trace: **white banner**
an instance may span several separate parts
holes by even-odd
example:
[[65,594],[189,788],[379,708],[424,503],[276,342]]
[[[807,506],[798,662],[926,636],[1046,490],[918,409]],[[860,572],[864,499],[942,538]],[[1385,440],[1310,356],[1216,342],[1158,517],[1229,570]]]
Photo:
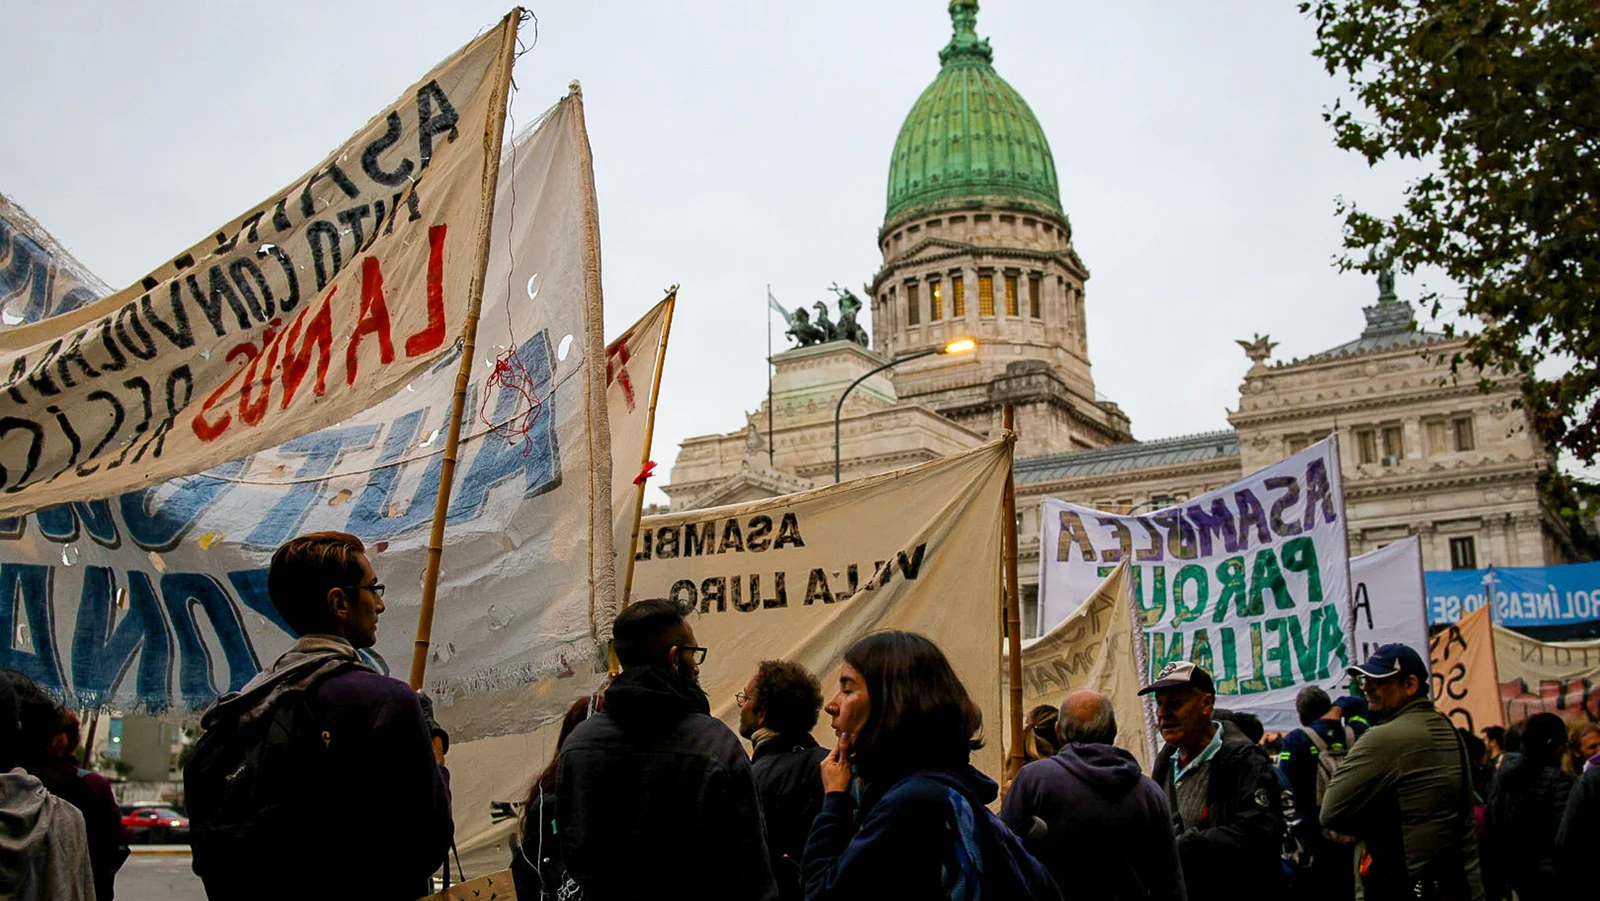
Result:
[[[295,534],[331,528],[360,536],[386,593],[378,644],[367,656],[378,669],[404,677],[411,650],[448,417],[461,354],[457,348],[379,405],[330,427],[192,476],[104,500],[74,503],[0,521],[0,628],[0,667],[18,669],[77,706],[111,706],[127,712],[198,711],[221,692],[238,688],[293,642],[266,593],[267,566],[276,547]],[[565,705],[535,692],[525,704],[473,709],[472,697],[525,683],[596,685],[605,665],[593,632],[608,634],[612,606],[610,478],[594,194],[580,99],[573,95],[518,137],[502,160],[484,302],[448,526],[426,689],[446,704],[438,712],[458,738],[531,728],[559,714]]]
[[1355,662],[1364,661],[1379,645],[1402,642],[1420,653],[1429,644],[1422,557],[1419,537],[1413,536],[1350,560],[1350,570],[1353,586]]
[[452,348],[466,318],[492,210],[493,164],[498,153],[517,23],[512,15],[441,64],[306,174],[122,292],[0,335],[0,515],[28,512],[64,502],[106,498],[233,460],[360,414],[421,374]]
[[1124,558],[1131,561],[1132,594],[1146,632],[1151,673],[1173,660],[1190,659],[1214,674],[1220,706],[1257,713],[1269,730],[1297,726],[1293,699],[1301,686],[1314,682],[1336,692],[1348,663],[1350,584],[1341,479],[1335,440],[1329,439],[1241,481],[1167,509],[1132,516],[1107,513],[1046,497],[1041,502],[1040,596],[1046,622],[1059,622],[1080,605]]
[[625,591],[631,570],[631,548],[640,519],[648,479],[653,475],[654,463],[649,461],[655,405],[676,296],[675,291],[606,347],[607,406],[611,432],[612,466],[611,510],[617,596],[625,603]]

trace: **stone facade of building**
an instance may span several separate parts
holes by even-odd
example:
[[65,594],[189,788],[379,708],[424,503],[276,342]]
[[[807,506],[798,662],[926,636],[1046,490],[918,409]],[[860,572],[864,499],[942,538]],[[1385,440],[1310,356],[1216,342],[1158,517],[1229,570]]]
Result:
[[891,162],[887,217],[878,236],[884,262],[870,284],[876,353],[842,341],[776,355],[771,447],[767,447],[765,408],[750,415],[745,430],[685,440],[665,490],[675,511],[772,496],[833,482],[834,405],[852,381],[889,360],[969,337],[979,342],[973,354],[931,354],[867,379],[846,397],[840,421],[839,454],[844,479],[897,469],[971,447],[999,433],[1003,405],[1016,408],[1019,563],[1025,624],[1035,629],[1039,499],[1048,495],[1118,513],[1166,507],[1233,482],[1333,433],[1339,436],[1352,553],[1360,554],[1413,534],[1421,535],[1426,569],[1549,564],[1570,560],[1573,542],[1540,493],[1541,480],[1553,463],[1517,405],[1517,380],[1495,375],[1481,392],[1478,372],[1451,373],[1450,360],[1463,341],[1422,331],[1386,274],[1360,337],[1305,359],[1273,364],[1269,338],[1241,341],[1250,362],[1228,430],[1152,441],[1134,442],[1127,416],[1095,393],[1084,326],[1086,269],[1074,251],[1044,133],[1019,95],[992,71],[990,48],[973,32],[974,0],[952,0],[955,35],[940,55],[942,70],[906,119]]

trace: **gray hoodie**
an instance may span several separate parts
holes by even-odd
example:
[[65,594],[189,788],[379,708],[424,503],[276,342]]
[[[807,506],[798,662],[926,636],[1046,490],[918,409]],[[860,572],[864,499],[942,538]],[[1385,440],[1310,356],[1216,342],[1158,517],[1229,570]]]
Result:
[[95,897],[84,820],[78,809],[48,792],[37,778],[19,768],[0,775],[0,901],[15,899],[41,899],[45,901],[94,901]]

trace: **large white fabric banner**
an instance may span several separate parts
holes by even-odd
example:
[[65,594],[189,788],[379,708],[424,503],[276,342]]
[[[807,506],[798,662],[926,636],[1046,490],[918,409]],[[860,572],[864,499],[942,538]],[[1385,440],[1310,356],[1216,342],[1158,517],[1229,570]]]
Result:
[[[276,547],[295,534],[329,528],[359,535],[387,592],[377,646],[366,656],[377,668],[404,677],[410,655],[449,410],[461,353],[459,345],[387,400],[328,428],[194,475],[104,500],[67,504],[0,521],[0,631],[0,667],[16,668],[77,706],[109,706],[127,712],[198,711],[221,692],[238,688],[293,642],[266,593],[267,566]],[[597,684],[605,663],[595,632],[607,633],[612,608],[610,474],[594,199],[580,99],[572,95],[519,136],[502,159],[488,275],[452,500],[426,689],[442,702],[438,715],[458,737],[529,729],[560,714],[562,705],[535,692],[522,704],[474,710],[475,697],[526,683]]]
[[137,282],[110,297],[0,333],[0,515],[23,513],[64,502],[106,498],[230,461],[359,414],[421,374],[451,349],[462,330],[492,209],[494,169],[518,23],[512,15],[437,67],[306,174]]
[[1350,570],[1353,586],[1355,661],[1365,660],[1377,646],[1390,643],[1404,643],[1420,653],[1429,643],[1422,558],[1419,537],[1413,536],[1350,560]]
[[1059,622],[1081,604],[1121,560],[1131,560],[1132,594],[1146,632],[1151,673],[1173,660],[1190,659],[1214,674],[1220,706],[1257,713],[1269,730],[1297,726],[1293,699],[1303,684],[1316,683],[1336,692],[1349,659],[1350,593],[1347,540],[1336,442],[1330,438],[1234,484],[1170,508],[1139,515],[1112,514],[1046,497],[1041,502],[1040,598],[1047,622]]

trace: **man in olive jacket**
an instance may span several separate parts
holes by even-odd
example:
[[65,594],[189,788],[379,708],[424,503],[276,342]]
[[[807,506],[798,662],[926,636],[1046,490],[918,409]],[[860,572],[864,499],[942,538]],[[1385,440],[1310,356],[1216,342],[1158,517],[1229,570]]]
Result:
[[1163,738],[1168,742],[1154,764],[1152,778],[1167,794],[1172,811],[1184,884],[1189,901],[1238,898],[1242,887],[1268,896],[1281,886],[1280,842],[1283,830],[1280,789],[1275,768],[1265,750],[1251,742],[1235,724],[1214,719],[1215,688],[1210,674],[1191,662],[1179,661],[1164,666],[1154,682],[1139,693],[1155,693]]
[[1327,785],[1320,814],[1323,827],[1359,837],[1358,853],[1365,901],[1459,899],[1484,900],[1466,753],[1449,719],[1436,710],[1428,695],[1429,676],[1418,652],[1400,643],[1380,646],[1364,664],[1347,670],[1362,683],[1373,714],[1381,720],[1356,744]]

